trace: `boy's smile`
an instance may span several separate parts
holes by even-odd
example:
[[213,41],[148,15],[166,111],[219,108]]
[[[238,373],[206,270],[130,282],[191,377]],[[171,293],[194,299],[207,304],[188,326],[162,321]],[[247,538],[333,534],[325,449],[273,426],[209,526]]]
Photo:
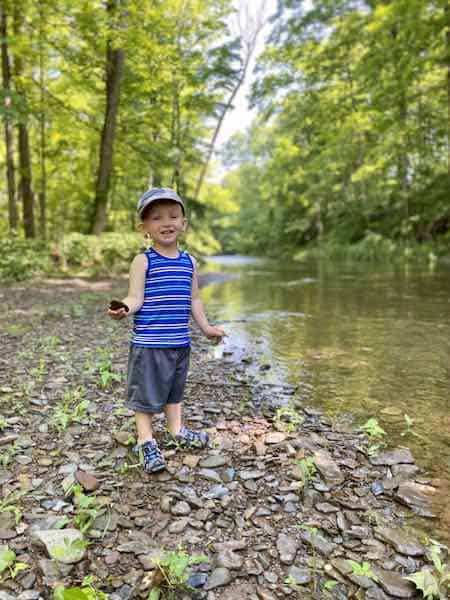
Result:
[[149,234],[156,246],[160,245],[168,249],[172,246],[176,246],[176,242],[179,235],[186,230],[187,221],[184,216],[182,208],[177,202],[164,200],[162,201],[157,201],[150,206],[146,214],[142,223],[142,227],[145,232]]

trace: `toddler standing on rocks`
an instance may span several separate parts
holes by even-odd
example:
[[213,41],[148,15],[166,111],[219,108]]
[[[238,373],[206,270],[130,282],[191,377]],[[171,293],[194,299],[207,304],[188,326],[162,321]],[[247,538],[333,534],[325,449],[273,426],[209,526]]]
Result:
[[182,424],[182,402],[189,361],[190,349],[189,317],[191,313],[198,326],[208,338],[221,340],[225,332],[220,328],[209,324],[199,294],[196,262],[187,252],[178,250],[177,239],[186,229],[187,223],[183,201],[174,190],[167,188],[153,188],[144,193],[138,202],[137,211],[141,221],[139,228],[152,242],[152,246],[146,251],[133,259],[130,268],[128,295],[120,302],[112,300],[108,313],[115,321],[134,314],[134,326],[128,362],[128,396],[126,405],[134,411],[137,431],[137,445],[134,449],[141,454],[145,472],[152,473],[166,469],[164,458],[153,436],[152,425],[152,415],[164,411],[167,419],[166,448],[204,448],[208,442],[208,433],[189,430]]

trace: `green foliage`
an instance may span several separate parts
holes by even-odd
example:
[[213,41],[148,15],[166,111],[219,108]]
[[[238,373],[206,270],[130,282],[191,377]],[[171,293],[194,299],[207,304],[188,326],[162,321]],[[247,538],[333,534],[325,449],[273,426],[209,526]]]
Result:
[[353,575],[361,577],[367,577],[377,582],[377,577],[373,572],[371,568],[369,563],[365,562],[359,563],[355,561],[351,560],[346,560],[347,564],[351,567],[352,573]]
[[78,422],[84,419],[90,404],[89,400],[83,398],[85,392],[82,387],[76,387],[78,388],[69,389],[64,392],[62,401],[55,407],[51,419],[51,423],[55,426],[59,433],[63,433],[72,422]]
[[6,547],[6,549],[0,551],[0,580],[5,577],[1,575],[7,571],[7,576],[13,579],[20,573],[26,569],[30,568],[28,564],[23,562],[17,561],[15,552]]
[[56,559],[61,560],[78,553],[82,553],[86,548],[89,544],[87,540],[81,539],[75,539],[71,541],[67,538],[64,538],[64,545],[52,548],[51,553],[51,557]]
[[0,242],[0,279],[5,280],[14,280],[19,281],[29,279],[39,274],[49,272],[52,267],[51,257],[49,247],[47,243],[41,241],[20,239],[15,237],[9,237],[3,236]]
[[[273,19],[273,34],[260,61],[259,77],[253,88],[253,101],[261,111],[250,129],[231,140],[226,152],[227,165],[234,169],[225,179],[226,188],[239,204],[239,211],[222,225],[218,222],[217,233],[226,250],[274,255],[293,254],[303,257],[305,248],[330,256],[363,260],[410,260],[418,257],[433,261],[442,253],[448,254],[450,229],[449,178],[447,151],[449,138],[446,70],[448,66],[448,43],[441,32],[446,16],[444,4],[399,0],[381,3],[318,0],[309,6],[296,2],[280,2],[277,17]],[[424,137],[423,131],[434,130],[434,136]]]
[[81,587],[66,588],[62,585],[57,585],[54,590],[53,595],[53,600],[108,600],[110,596],[98,590],[93,586],[94,578],[93,576],[86,576],[83,581]]
[[100,376],[100,383],[102,388],[105,389],[109,388],[113,382],[120,382],[122,379],[122,375],[114,371],[112,361],[112,357],[110,352],[106,349],[99,349],[99,358],[96,364],[96,368]]
[[450,571],[447,565],[442,562],[441,555],[441,550],[437,544],[433,544],[430,550],[430,555],[434,570],[426,567],[404,578],[414,583],[417,589],[421,591],[425,600],[441,599],[443,600],[447,598],[447,594],[450,589]]
[[369,418],[366,423],[361,427],[367,434],[371,438],[380,439],[387,435],[385,431],[381,428],[377,419],[375,418]]
[[74,526],[84,534],[90,530],[96,518],[106,512],[103,506],[95,496],[89,496],[84,494],[83,489],[78,483],[69,490],[74,494],[75,514],[73,521]]
[[175,551],[169,551],[163,557],[152,559],[157,569],[149,595],[147,600],[174,600],[178,591],[191,591],[191,587],[187,585],[189,575],[188,571],[188,567],[192,565],[199,564],[208,560],[207,556],[203,555],[189,555],[181,546]]
[[316,467],[315,462],[313,457],[307,457],[300,459],[296,460],[295,463],[299,468],[302,479],[303,485],[306,486],[314,477],[316,473]]
[[[201,0],[188,4],[175,0],[142,3],[137,0],[128,0],[126,11],[115,11],[112,5],[99,2],[68,2],[62,11],[56,2],[37,3],[21,2],[17,11],[13,2],[5,4],[6,25],[15,35],[7,35],[7,47],[11,64],[16,65],[19,56],[23,73],[20,79],[13,68],[11,89],[1,103],[0,117],[15,125],[19,120],[28,126],[31,155],[31,181],[35,197],[35,220],[38,221],[41,202],[45,197],[48,239],[54,240],[69,239],[67,257],[74,269],[86,268],[109,274],[109,266],[122,271],[129,248],[128,242],[119,235],[134,231],[136,223],[136,201],[151,179],[155,184],[175,187],[188,201],[188,208],[197,229],[211,200],[192,198],[207,153],[214,129],[233,87],[243,77],[239,41],[229,27],[229,15],[234,12],[233,6],[224,0]],[[82,237],[70,239],[71,232],[86,234],[92,230],[97,169],[105,104],[105,71],[111,67],[104,61],[113,35],[113,50],[123,50],[125,57],[114,145],[109,146],[113,164],[107,208],[107,234],[99,255],[90,240]],[[14,277],[25,277],[16,260],[2,257]],[[66,260],[65,248],[55,249],[55,261]],[[4,217],[0,222],[1,234],[8,228]],[[43,160],[41,142],[45,142],[45,166]],[[4,185],[2,197],[3,209],[7,195]],[[115,238],[109,236],[110,231],[119,232]],[[19,216],[19,229],[24,224]]]
[[278,430],[285,431],[290,433],[296,431],[299,426],[303,423],[304,419],[302,415],[300,415],[294,406],[289,405],[281,407],[276,410],[276,414],[274,420],[274,425]]
[[368,448],[368,455],[376,454],[380,448],[384,446],[383,437],[387,435],[385,431],[380,426],[377,419],[372,417],[368,419],[366,423],[361,427],[366,433],[369,437],[370,442],[371,442]]

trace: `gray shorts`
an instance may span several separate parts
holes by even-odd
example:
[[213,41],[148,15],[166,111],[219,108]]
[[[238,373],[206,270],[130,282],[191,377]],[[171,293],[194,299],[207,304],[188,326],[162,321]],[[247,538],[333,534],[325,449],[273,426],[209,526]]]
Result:
[[128,395],[126,406],[135,411],[149,413],[157,413],[162,412],[166,404],[178,403],[182,402],[185,384],[189,365],[190,347],[174,348],[150,348],[131,345],[128,362]]

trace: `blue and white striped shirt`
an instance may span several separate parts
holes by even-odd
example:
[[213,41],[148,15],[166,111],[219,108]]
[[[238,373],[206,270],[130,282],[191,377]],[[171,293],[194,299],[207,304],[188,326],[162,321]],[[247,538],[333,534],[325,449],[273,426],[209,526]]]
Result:
[[192,260],[187,252],[180,252],[178,258],[169,258],[161,255],[152,248],[145,252],[148,263],[145,280],[144,303],[134,316],[133,336],[131,342],[134,346],[164,348],[183,347],[190,346],[189,322],[191,309],[191,290],[193,273],[194,269]]

